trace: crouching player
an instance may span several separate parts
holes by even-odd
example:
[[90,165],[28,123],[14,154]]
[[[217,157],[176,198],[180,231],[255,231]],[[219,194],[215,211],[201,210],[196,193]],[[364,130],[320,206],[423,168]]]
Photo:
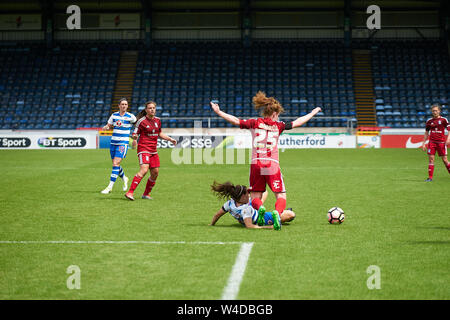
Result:
[[[295,213],[291,210],[284,210],[281,215],[275,214],[271,212],[265,212],[264,217],[264,222],[262,226],[258,226],[258,211],[252,207],[250,196],[250,189],[242,185],[234,185],[228,181],[222,184],[215,182],[211,185],[211,189],[219,198],[223,198],[228,200],[214,216],[210,224],[212,227],[225,213],[229,212],[236,220],[247,228],[272,228],[280,231],[282,223],[292,221],[295,217]],[[262,201],[266,200],[267,195],[266,191],[262,196]]]

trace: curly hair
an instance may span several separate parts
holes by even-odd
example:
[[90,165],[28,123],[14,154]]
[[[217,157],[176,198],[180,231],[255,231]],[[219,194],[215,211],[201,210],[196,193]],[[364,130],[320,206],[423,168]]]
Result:
[[273,97],[267,97],[265,93],[261,91],[258,91],[252,100],[255,109],[257,110],[261,110],[261,115],[264,117],[268,117],[272,116],[273,113],[277,113],[279,114],[284,112],[284,110],[278,100],[277,100]]
[[230,182],[228,181],[224,183],[221,184],[215,181],[214,182],[211,186],[211,190],[216,193],[216,195],[220,198],[227,199],[231,198],[237,202],[238,202],[242,195],[246,193],[247,193],[248,190],[246,186],[240,185],[234,185]]

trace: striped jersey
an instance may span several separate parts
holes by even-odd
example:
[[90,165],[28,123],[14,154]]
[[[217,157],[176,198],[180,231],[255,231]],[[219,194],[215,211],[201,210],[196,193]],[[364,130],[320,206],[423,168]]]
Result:
[[258,212],[252,207],[251,202],[251,198],[247,204],[240,205],[239,207],[236,206],[236,202],[232,199],[229,199],[222,207],[222,208],[225,212],[229,212],[232,216],[242,224],[244,224],[244,219],[249,217],[252,219],[253,225],[257,223],[258,216]]
[[107,123],[114,126],[111,140],[111,144],[116,145],[129,145],[129,139],[130,133],[132,126],[136,121],[136,117],[132,114],[127,112],[121,117],[120,112],[114,112],[109,119]]

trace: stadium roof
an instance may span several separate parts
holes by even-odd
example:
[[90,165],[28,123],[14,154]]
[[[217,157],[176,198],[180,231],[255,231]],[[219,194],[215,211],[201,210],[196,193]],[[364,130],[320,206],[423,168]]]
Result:
[[218,0],[214,1],[210,0],[131,0],[127,1],[119,0],[104,0],[92,1],[82,0],[78,1],[74,0],[16,0],[12,1],[4,1],[0,2],[0,13],[12,13],[39,12],[53,4],[53,9],[57,12],[62,12],[70,5],[75,4],[79,6],[84,10],[89,12],[126,11],[139,11],[146,7],[150,7],[152,10],[161,11],[204,11],[208,10],[217,11],[239,10],[246,6],[252,10],[264,11],[268,10],[323,11],[344,10],[347,2],[352,10],[360,11],[365,10],[370,5],[375,4],[385,10],[394,11],[405,11],[438,10],[446,5],[447,0],[360,0],[281,0],[277,1],[271,0]]

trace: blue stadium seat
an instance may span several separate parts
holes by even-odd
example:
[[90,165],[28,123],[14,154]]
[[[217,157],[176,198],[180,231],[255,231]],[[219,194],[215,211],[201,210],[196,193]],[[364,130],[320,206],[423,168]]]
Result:
[[[206,117],[215,116],[209,106],[209,100],[215,98],[230,112],[239,117],[251,117],[259,115],[252,109],[251,98],[259,89],[277,98],[285,108],[285,116],[296,116],[307,113],[316,106],[323,106],[328,115],[340,117],[354,117],[356,113],[353,89],[352,50],[344,46],[343,41],[330,40],[272,41],[255,40],[249,48],[244,48],[240,41],[198,41],[168,42],[155,40],[150,48],[134,47],[139,53],[130,110],[137,111],[149,98],[158,102],[157,113],[163,118],[186,116]],[[7,128],[75,128],[81,126],[97,126],[104,123],[109,114],[119,61],[121,46],[120,41],[112,51],[110,44],[100,44],[93,48],[87,43],[66,43],[53,50],[47,50],[43,44],[30,44],[26,54],[19,50],[13,55],[10,51],[0,50],[0,91],[2,102],[11,113],[3,114],[0,119],[0,126]],[[411,41],[382,41],[375,39],[372,48],[372,65],[377,116],[379,123],[387,125],[395,123],[394,117],[399,117],[404,125],[415,126],[424,122],[429,115],[429,106],[436,101],[444,104],[443,115],[448,114],[450,73],[449,60],[445,43],[437,40]],[[344,126],[344,120],[327,121],[313,119],[307,126]],[[192,127],[192,121],[165,121],[169,127]],[[211,126],[228,127],[227,122],[214,120]]]
[[[377,41],[372,50],[372,66],[374,81],[374,88],[377,101],[384,100],[385,104],[391,103],[396,109],[391,112],[396,115],[422,115],[429,114],[428,105],[435,102],[444,102],[449,96],[447,76],[450,70],[450,62],[445,42],[438,40],[414,40],[407,41]],[[409,118],[412,120],[404,122],[409,126],[424,126],[422,120]],[[386,115],[387,105],[384,105]]]

